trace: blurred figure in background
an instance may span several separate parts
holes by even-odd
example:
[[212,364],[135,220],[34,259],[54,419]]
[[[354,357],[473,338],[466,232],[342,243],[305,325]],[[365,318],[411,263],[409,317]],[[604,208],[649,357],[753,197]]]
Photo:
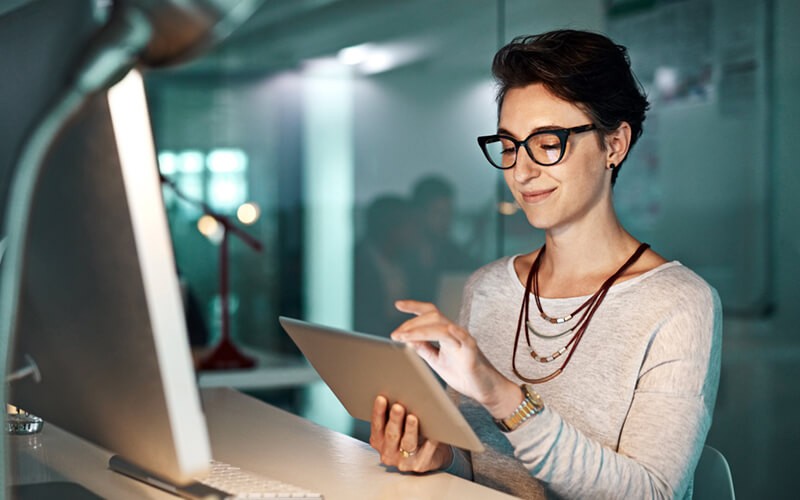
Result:
[[470,272],[477,268],[477,263],[453,240],[452,231],[455,192],[451,184],[440,176],[427,176],[417,181],[412,191],[412,202],[416,215],[416,240],[413,245],[413,254],[409,279],[409,296],[421,301],[436,302],[439,297],[441,279],[445,274]]
[[386,195],[377,198],[371,202],[367,209],[365,234],[361,241],[356,245],[354,270],[355,274],[354,325],[356,330],[366,333],[387,336],[404,320],[405,314],[398,312],[394,305],[395,301],[407,296],[409,292],[408,272],[412,245],[416,241],[412,208],[411,204],[400,196]]

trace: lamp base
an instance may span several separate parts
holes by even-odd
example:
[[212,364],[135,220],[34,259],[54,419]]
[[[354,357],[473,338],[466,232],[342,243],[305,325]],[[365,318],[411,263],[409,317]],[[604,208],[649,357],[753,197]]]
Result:
[[226,338],[223,339],[208,356],[201,360],[199,367],[202,370],[232,370],[253,368],[256,364],[254,359],[240,352],[233,343]]

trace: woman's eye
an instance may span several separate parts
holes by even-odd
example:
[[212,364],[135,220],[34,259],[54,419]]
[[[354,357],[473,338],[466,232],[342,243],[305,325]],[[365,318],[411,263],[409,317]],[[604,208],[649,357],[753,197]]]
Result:
[[514,143],[508,140],[500,140],[501,152],[501,153],[505,155],[509,154],[513,154],[516,150]]
[[536,149],[546,152],[550,151],[554,151],[560,150],[561,146],[561,141],[559,137],[554,134],[541,134],[533,137],[533,141],[535,144]]

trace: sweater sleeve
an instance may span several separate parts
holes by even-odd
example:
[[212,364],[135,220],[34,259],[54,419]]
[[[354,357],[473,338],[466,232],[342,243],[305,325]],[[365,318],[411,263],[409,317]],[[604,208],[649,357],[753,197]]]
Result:
[[451,462],[443,471],[471,481],[473,478],[472,466],[468,452],[459,448],[451,447],[453,454],[453,458]]
[[621,432],[617,450],[613,450],[589,438],[548,407],[535,418],[506,436],[513,447],[515,456],[531,474],[558,495],[569,498],[684,498],[691,487],[692,479],[711,421],[719,377],[721,346],[721,305],[716,293],[711,287],[704,287],[699,292],[677,300],[652,335],[644,357],[631,404]]

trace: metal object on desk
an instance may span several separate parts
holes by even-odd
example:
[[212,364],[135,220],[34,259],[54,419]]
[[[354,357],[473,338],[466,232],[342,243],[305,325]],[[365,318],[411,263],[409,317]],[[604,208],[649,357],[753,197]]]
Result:
[[[15,406],[7,404],[6,431],[7,434],[18,435],[27,435],[39,433],[43,426],[43,420],[39,417],[29,413]],[[38,366],[32,357],[26,354],[24,357],[25,361],[25,366],[14,371],[6,377],[6,382],[8,383],[28,377],[32,377],[34,381],[38,383],[41,379],[41,375]]]
[[41,432],[43,425],[43,420],[39,417],[24,411],[11,405],[8,405],[9,410],[7,414],[6,423],[6,430],[7,434],[18,435],[26,435],[35,434]]

